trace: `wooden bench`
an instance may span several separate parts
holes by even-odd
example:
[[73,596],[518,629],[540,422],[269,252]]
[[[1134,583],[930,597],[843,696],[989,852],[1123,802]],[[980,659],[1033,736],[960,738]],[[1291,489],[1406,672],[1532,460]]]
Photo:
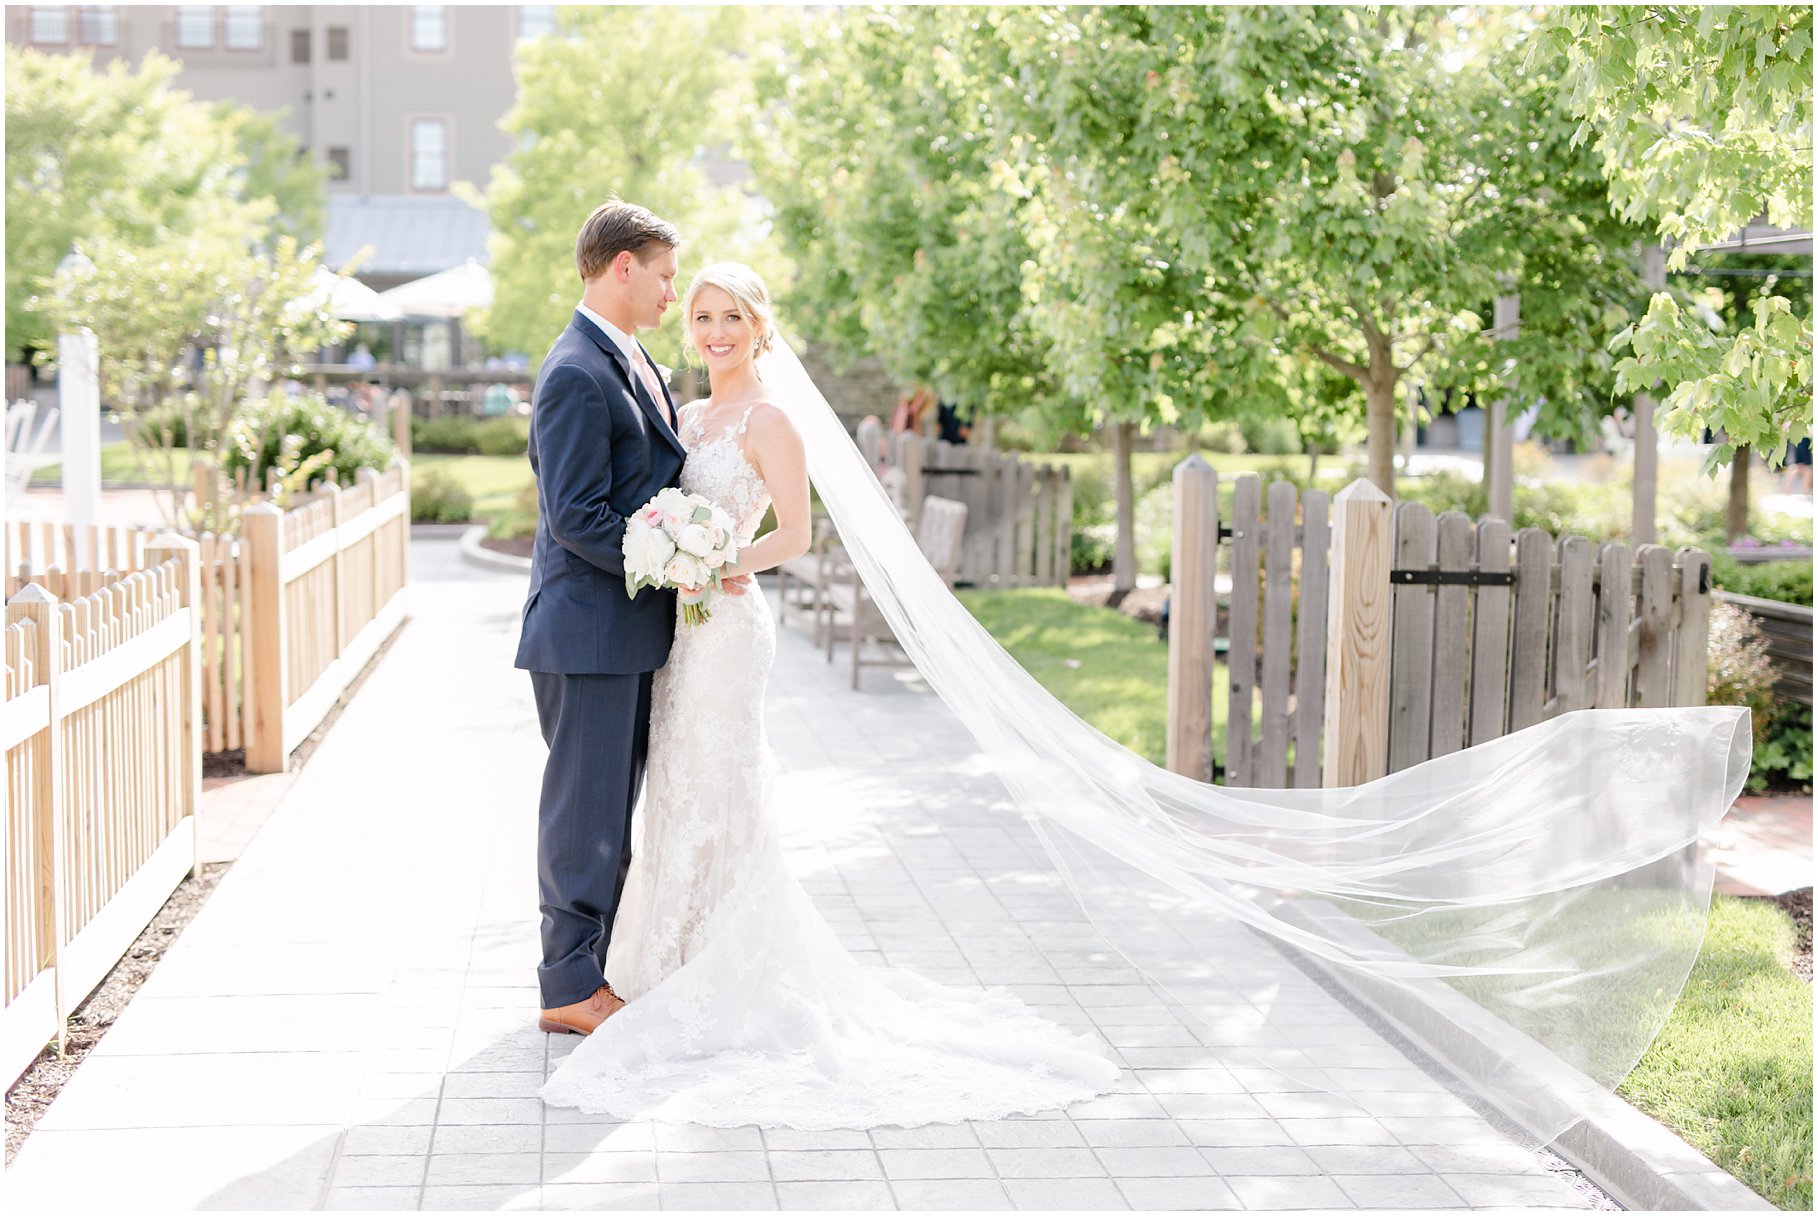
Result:
[[[898,645],[892,628],[841,551],[833,551],[833,560],[844,561],[847,574],[824,588],[823,597],[826,609],[824,640],[827,661],[832,662],[834,642],[841,627],[851,648],[851,687],[859,689],[860,669],[867,666],[900,667],[914,665],[905,657],[866,658],[866,643]],[[954,584],[968,510],[965,504],[931,495],[924,500],[916,536],[918,547],[950,589]]]

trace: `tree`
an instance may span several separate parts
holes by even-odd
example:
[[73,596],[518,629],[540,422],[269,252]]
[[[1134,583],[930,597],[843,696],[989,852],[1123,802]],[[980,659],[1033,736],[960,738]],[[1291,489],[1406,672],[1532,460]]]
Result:
[[[586,216],[601,203],[615,197],[641,204],[677,227],[685,238],[684,265],[735,257],[775,276],[755,200],[737,187],[712,185],[703,167],[709,149],[729,142],[748,92],[743,59],[748,17],[738,9],[645,8],[631,21],[622,10],[575,6],[557,10],[558,35],[519,43],[518,100],[500,125],[519,142],[503,164],[495,167],[482,201],[493,223],[489,247],[496,295],[489,311],[473,320],[491,345],[541,355],[566,324],[581,291],[574,264],[574,238]],[[659,361],[678,363],[683,341],[676,327],[668,326],[649,341]]]
[[[292,218],[286,231],[319,230],[323,193],[321,172],[296,157],[294,140],[277,129],[275,120],[243,110],[194,102],[170,85],[180,65],[153,52],[136,69],[117,59],[97,70],[89,53],[49,54],[6,47],[7,268],[7,333],[10,352],[47,347],[55,333],[38,307],[60,262],[77,245],[118,250],[144,262],[180,248],[185,239],[246,245],[266,238],[279,207]],[[185,306],[183,301],[164,297],[143,301],[150,311]]]
[[[1580,430],[1606,403],[1596,333],[1622,324],[1637,282],[1626,252],[1635,234],[1608,217],[1591,161],[1570,152],[1571,123],[1543,72],[1521,70],[1530,29],[1521,16],[1424,9],[1272,8],[1232,9],[1107,7],[1078,10],[999,10],[992,17],[1011,59],[1003,105],[1018,112],[1022,165],[1050,223],[1039,271],[1070,304],[1054,312],[1081,362],[1133,374],[1147,359],[1178,412],[1210,415],[1291,407],[1292,360],[1315,359],[1355,382],[1365,398],[1371,478],[1389,490],[1401,382],[1414,375],[1429,389],[1515,390],[1547,400],[1550,427]],[[1533,299],[1520,342],[1490,348],[1483,338],[1488,301],[1511,285]],[[1064,319],[1082,301],[1124,302],[1107,312]]]
[[293,236],[305,244],[321,240],[326,228],[326,186],[329,171],[303,149],[298,139],[281,126],[281,113],[261,112],[217,102],[213,115],[233,139],[243,162],[237,193],[246,198],[271,198],[277,209],[270,226],[274,236]]
[[[1601,156],[1612,208],[1631,221],[1651,224],[1663,242],[1672,246],[1667,268],[1683,269],[1697,248],[1726,240],[1758,216],[1781,227],[1810,227],[1812,211],[1812,8],[1808,5],[1689,5],[1595,6],[1563,6],[1552,18],[1543,50],[1562,55],[1570,107],[1582,119],[1573,143],[1589,143]],[[1707,428],[1725,435],[1706,463],[1713,469],[1749,446],[1778,464],[1790,442],[1811,434],[1812,357],[1809,298],[1802,316],[1784,290],[1769,289],[1754,295],[1748,316],[1726,331],[1709,310],[1692,306],[1683,292],[1656,292],[1644,317],[1615,336],[1611,349],[1628,351],[1617,364],[1618,391],[1648,390],[1658,379],[1667,388],[1661,426],[1693,438]]]
[[992,165],[996,151],[978,77],[963,57],[966,10],[918,8],[865,10],[807,17],[788,30],[757,82],[764,104],[751,135],[754,172],[797,271],[787,310],[822,341],[849,355],[875,354],[898,381],[929,384],[941,398],[971,413],[1011,413],[1052,398],[1045,341],[1030,322],[1023,291],[1023,268],[1032,255],[1018,212],[1021,201],[999,187]]

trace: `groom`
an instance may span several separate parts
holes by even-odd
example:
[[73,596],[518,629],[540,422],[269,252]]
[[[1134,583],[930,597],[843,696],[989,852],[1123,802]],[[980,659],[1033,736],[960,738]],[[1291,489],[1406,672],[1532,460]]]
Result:
[[580,306],[542,364],[533,393],[528,455],[536,478],[540,513],[516,667],[529,670],[548,757],[541,790],[538,855],[542,956],[540,1029],[587,1035],[623,1004],[605,982],[604,967],[611,927],[630,861],[632,809],[644,777],[653,672],[667,660],[672,641],[676,608],[673,591],[649,589],[627,596],[622,556],[625,521],[662,488],[675,485],[684,461],[673,401],[634,332],[657,327],[674,294],[679,238],[674,228],[638,205],[612,201],[593,211],[576,238],[576,264],[584,288]]

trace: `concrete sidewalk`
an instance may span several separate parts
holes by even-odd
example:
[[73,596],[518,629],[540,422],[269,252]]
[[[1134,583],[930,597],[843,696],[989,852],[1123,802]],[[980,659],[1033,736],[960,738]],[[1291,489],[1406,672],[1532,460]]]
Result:
[[[1118,1093],[1043,1117],[954,1126],[811,1133],[609,1122],[542,1105],[535,1091],[569,1044],[533,1030],[537,936],[532,827],[543,752],[526,677],[510,668],[523,581],[462,566],[450,541],[412,546],[412,620],[151,979],[46,1114],[5,1179],[11,1210],[226,1208],[496,1209],[663,1208],[1518,1208],[1592,1206],[1563,1176],[1436,1081],[1292,963],[1248,935],[1220,940],[1217,970],[1229,979],[1229,1015],[1213,1027],[1191,1020],[1120,963],[1083,920],[1033,836],[977,761],[970,738],[936,699],[891,673],[870,674],[860,695],[792,629],[782,633],[768,718],[781,769],[776,798],[791,858],[829,920],[852,950],[953,983],[1006,984],[1058,1020],[1102,1036],[1124,1064]],[[1264,1068],[1227,1068],[1216,1056],[1226,1046],[1373,1079],[1379,1092],[1367,1116]]]

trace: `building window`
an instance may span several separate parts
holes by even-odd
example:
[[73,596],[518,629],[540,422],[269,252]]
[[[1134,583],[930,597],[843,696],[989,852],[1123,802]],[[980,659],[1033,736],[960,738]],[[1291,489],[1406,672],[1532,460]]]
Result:
[[446,5],[413,5],[410,9],[410,47],[415,52],[442,52],[447,50],[447,32]]
[[328,147],[327,152],[327,160],[331,170],[330,177],[334,180],[346,180],[350,177],[351,167],[350,149],[344,147]]
[[311,60],[311,31],[307,29],[292,29],[291,34],[291,49],[290,56],[292,64],[308,64]]
[[519,9],[519,39],[531,39],[551,34],[555,31],[554,11],[555,5],[521,5]]
[[410,140],[411,150],[411,186],[414,191],[444,191],[448,184],[448,124],[444,119],[412,119]]
[[176,9],[175,41],[179,49],[212,49],[215,45],[215,17],[213,5],[179,5]]
[[345,61],[349,59],[349,28],[342,26],[331,26],[326,28],[327,48],[327,59],[331,61]]
[[228,50],[255,51],[262,49],[262,5],[225,5],[224,10],[225,45]]
[[31,7],[29,25],[31,42],[38,45],[59,46],[68,44],[70,35],[67,8],[63,6]]
[[85,44],[97,46],[114,46],[117,40],[117,6],[84,6],[80,8],[81,38]]

